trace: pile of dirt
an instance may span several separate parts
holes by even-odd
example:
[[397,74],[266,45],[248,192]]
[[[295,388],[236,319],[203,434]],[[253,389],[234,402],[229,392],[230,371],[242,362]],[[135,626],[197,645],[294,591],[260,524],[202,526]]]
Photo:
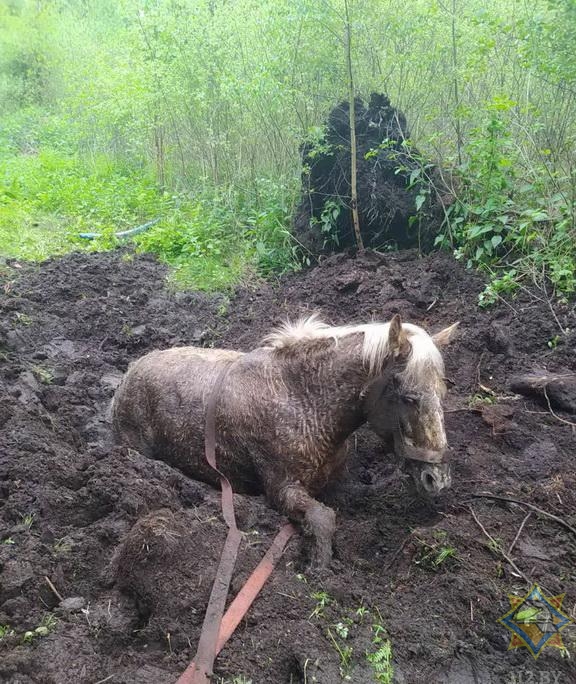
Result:
[[[392,106],[388,96],[372,92],[368,105],[360,98],[355,99],[354,111],[356,139],[357,189],[360,225],[364,246],[377,249],[418,247],[425,250],[431,249],[443,217],[442,204],[450,201],[447,191],[440,196],[437,189],[445,187],[438,172],[409,141],[410,133],[404,114]],[[356,243],[351,214],[351,177],[350,104],[344,100],[331,111],[322,134],[302,145],[302,197],[294,219],[293,233],[310,255],[316,256],[344,250]]]
[[[547,301],[527,296],[484,312],[474,304],[483,282],[444,254],[419,259],[415,253],[334,255],[314,269],[242,290],[231,300],[194,293],[170,293],[164,289],[165,269],[151,258],[118,253],[67,256],[38,266],[11,264],[0,300],[0,658],[0,680],[17,684],[118,683],[161,684],[175,681],[193,655],[225,531],[220,518],[218,493],[164,464],[110,444],[107,407],[127,363],[150,350],[182,344],[216,345],[249,350],[282,318],[318,310],[333,323],[389,318],[395,312],[434,331],[459,319],[462,331],[445,354],[451,388],[446,405],[447,434],[453,451],[453,489],[433,504],[414,499],[394,456],[368,431],[359,431],[344,481],[325,499],[338,510],[334,562],[323,576],[309,576],[302,567],[300,539],[292,540],[275,574],[217,661],[217,675],[227,683],[242,675],[254,683],[374,681],[367,653],[377,652],[376,633],[380,624],[391,641],[397,682],[491,683],[512,681],[514,671],[556,672],[561,682],[573,681],[574,666],[558,649],[546,648],[536,662],[523,650],[508,651],[509,633],[495,621],[509,609],[508,592],[526,593],[528,587],[496,550],[509,548],[528,511],[515,505],[469,497],[480,490],[531,502],[575,524],[576,480],[573,466],[574,428],[568,416],[511,393],[507,386],[512,376],[538,366],[560,373],[575,370],[574,333],[562,336],[558,327],[576,329],[574,308],[557,308],[553,317]],[[576,540],[566,528],[535,513],[526,521],[512,554],[519,569],[551,595],[567,592],[563,609],[574,612]],[[260,497],[235,496],[240,528],[245,531],[233,586],[237,590],[271,541],[282,520]],[[570,651],[576,646],[575,630],[564,630],[564,643]],[[472,516],[470,507],[496,542],[491,544]],[[47,576],[64,600],[55,595]]]

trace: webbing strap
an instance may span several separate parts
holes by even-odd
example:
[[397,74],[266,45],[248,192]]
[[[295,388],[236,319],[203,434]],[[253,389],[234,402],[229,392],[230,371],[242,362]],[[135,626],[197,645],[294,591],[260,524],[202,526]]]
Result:
[[222,512],[229,529],[214,582],[204,620],[195,658],[175,684],[209,684],[215,658],[233,633],[263,586],[283,552],[288,541],[296,530],[290,523],[285,524],[279,531],[272,544],[262,559],[223,616],[227,596],[241,538],[241,534],[236,525],[233,502],[233,490],[226,476],[216,466],[216,411],[218,398],[222,384],[232,363],[224,367],[218,375],[207,402],[205,420],[205,457],[211,467],[219,474],[222,493]]
[[220,370],[208,399],[205,418],[205,457],[210,466],[219,474],[222,494],[222,515],[228,527],[228,533],[222,553],[207,608],[196,654],[194,659],[195,669],[192,679],[192,684],[204,684],[209,682],[216,656],[218,637],[230,584],[241,539],[241,535],[236,524],[233,500],[233,492],[230,482],[218,468],[216,462],[216,411],[218,399],[223,382],[232,364],[228,364]]

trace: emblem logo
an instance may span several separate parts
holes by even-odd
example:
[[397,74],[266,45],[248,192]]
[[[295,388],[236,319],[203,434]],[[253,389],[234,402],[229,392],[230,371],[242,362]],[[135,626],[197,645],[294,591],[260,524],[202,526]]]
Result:
[[544,648],[549,647],[565,649],[560,632],[575,621],[562,611],[562,604],[565,594],[549,597],[545,596],[538,585],[533,585],[527,595],[523,597],[508,594],[511,609],[497,621],[506,627],[512,634],[508,650],[525,647],[529,650],[536,660]]

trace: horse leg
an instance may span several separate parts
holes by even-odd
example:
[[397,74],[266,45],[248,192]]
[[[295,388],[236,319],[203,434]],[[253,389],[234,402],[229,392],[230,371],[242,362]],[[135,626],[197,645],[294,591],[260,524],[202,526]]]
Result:
[[335,511],[319,502],[309,495],[301,484],[289,484],[282,487],[275,496],[279,509],[290,518],[302,524],[305,535],[312,537],[314,543],[311,554],[311,566],[321,568],[328,566],[332,556],[332,541],[335,530]]

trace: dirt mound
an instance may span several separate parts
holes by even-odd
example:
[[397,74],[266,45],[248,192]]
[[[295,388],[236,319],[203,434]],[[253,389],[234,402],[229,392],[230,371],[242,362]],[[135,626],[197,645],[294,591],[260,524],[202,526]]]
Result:
[[[527,511],[515,505],[469,498],[472,492],[484,491],[527,500],[575,524],[576,480],[573,467],[574,427],[551,414],[546,405],[512,395],[507,384],[514,375],[536,367],[560,373],[575,370],[574,335],[560,336],[558,325],[576,330],[574,311],[566,307],[552,316],[547,302],[527,296],[485,312],[474,305],[483,283],[444,254],[418,259],[412,251],[389,255],[331,256],[314,269],[242,291],[229,303],[217,297],[166,292],[163,267],[151,258],[120,253],[69,256],[37,266],[11,267],[0,300],[0,623],[5,629],[0,644],[0,680],[15,683],[67,684],[102,681],[158,684],[175,681],[194,652],[225,529],[220,517],[218,493],[161,462],[147,460],[135,452],[110,446],[106,409],[128,362],[153,349],[184,344],[215,344],[247,350],[284,317],[318,310],[334,323],[387,318],[396,311],[433,331],[460,319],[460,337],[446,352],[447,374],[453,385],[445,409],[454,462],[452,491],[432,505],[413,499],[392,454],[368,432],[360,431],[344,481],[327,499],[338,510],[335,556],[330,572],[315,578],[302,573],[300,539],[293,540],[267,587],[217,661],[217,674],[227,682],[243,674],[255,684],[314,681],[331,684],[343,676],[359,684],[374,680],[367,653],[378,652],[377,625],[383,625],[392,643],[397,682],[511,682],[513,671],[557,672],[562,682],[573,680],[573,664],[550,647],[534,662],[524,650],[508,651],[509,633],[495,621],[509,609],[507,593],[527,591],[525,583],[496,551],[510,547]],[[576,541],[564,527],[535,513],[526,522],[512,553],[518,567],[550,595],[567,592],[563,608],[573,611]],[[235,495],[240,528],[246,532],[232,588],[238,589],[278,530],[280,519],[261,498]],[[471,515],[469,505],[496,542],[490,543]],[[569,651],[576,646],[572,629],[562,632]],[[48,577],[65,600],[57,598],[44,578]]]
[[[404,113],[391,106],[388,96],[372,92],[368,106],[359,97],[355,101],[355,122],[357,149],[357,187],[360,227],[365,246],[377,249],[418,247],[429,251],[442,219],[441,200],[434,187],[444,187],[433,165],[423,162],[420,152],[408,143],[410,134]],[[324,131],[302,145],[302,198],[294,220],[294,234],[304,247],[314,256],[343,250],[356,244],[350,210],[351,166],[349,102],[342,102],[331,111]]]

